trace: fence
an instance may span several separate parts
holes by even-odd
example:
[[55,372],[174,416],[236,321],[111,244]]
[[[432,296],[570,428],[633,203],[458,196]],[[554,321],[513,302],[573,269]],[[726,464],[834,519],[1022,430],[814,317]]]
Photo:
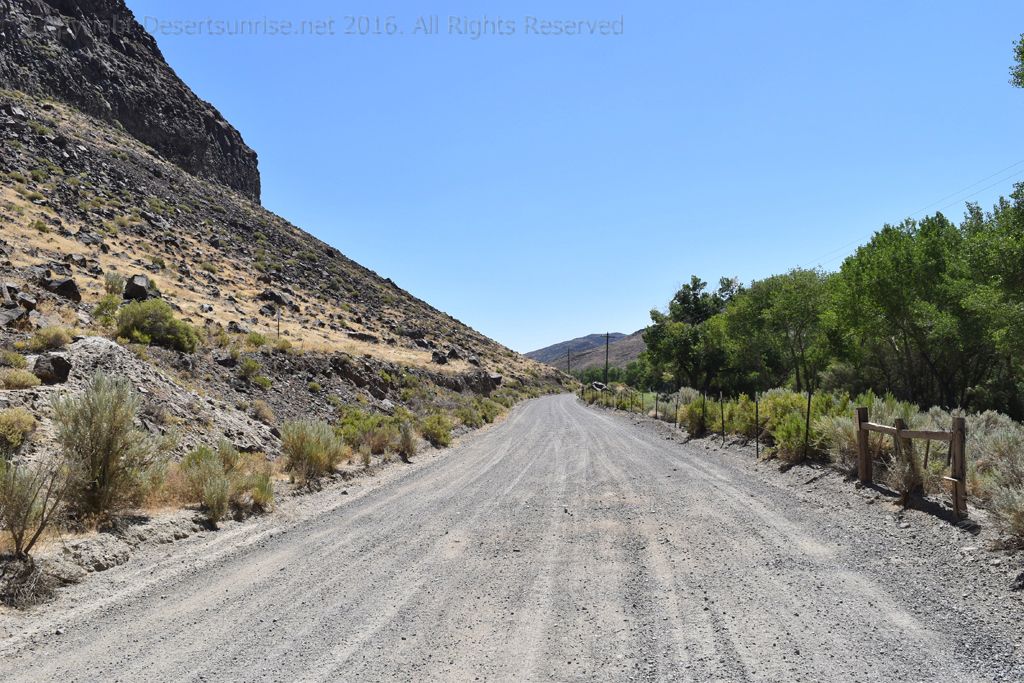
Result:
[[[953,417],[951,430],[910,430],[902,419],[897,418],[893,427],[870,422],[867,407],[858,407],[855,412],[855,423],[857,435],[857,468],[859,481],[865,485],[873,484],[873,459],[868,441],[870,432],[893,436],[895,451],[899,454],[910,454],[913,439],[949,443],[948,464],[950,475],[942,478],[951,483],[954,518],[959,521],[967,517],[966,470],[966,423],[963,417]],[[580,391],[580,397],[589,402],[596,402],[604,406],[646,414],[645,394],[641,392],[616,393],[592,386],[584,386]],[[755,453],[759,459],[762,428],[758,395],[754,395],[754,429]],[[812,407],[812,392],[808,392],[805,416],[803,454],[806,459],[809,451],[810,422]],[[726,441],[726,423],[723,396],[719,394],[721,437],[724,446]],[[651,403],[656,419],[663,419],[660,410],[658,393],[654,393]],[[673,424],[680,429],[678,396],[674,401]],[[709,425],[706,412],[706,395],[702,395],[702,424]],[[927,468],[930,449],[926,449],[923,466]],[[672,407],[672,402],[660,401],[663,406]]]
[[[945,442],[949,443],[948,462],[951,476],[943,478],[952,484],[953,513],[956,520],[964,519],[967,515],[966,488],[966,425],[964,417],[953,417],[951,431],[937,430],[909,430],[903,420],[897,418],[893,427],[870,422],[867,407],[856,408],[856,420],[858,451],[858,478],[863,485],[873,484],[873,460],[868,443],[869,431],[893,436],[896,453],[908,453],[912,447],[911,440],[916,439]],[[926,451],[924,466],[928,465],[928,452]]]

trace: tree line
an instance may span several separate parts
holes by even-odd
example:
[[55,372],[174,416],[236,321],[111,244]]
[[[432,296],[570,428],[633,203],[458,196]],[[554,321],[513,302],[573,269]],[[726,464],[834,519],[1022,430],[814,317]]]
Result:
[[799,268],[742,286],[735,278],[722,278],[714,289],[695,275],[677,291],[664,311],[652,310],[652,323],[643,334],[648,351],[621,374],[630,376],[633,385],[666,390],[687,385],[706,392],[734,395],[783,386],[798,390],[843,390],[854,394],[870,389],[922,405],[975,410],[995,409],[1019,419],[1024,416],[1022,372],[1024,345],[1024,182],[988,212],[971,203],[959,225],[940,214],[884,227],[833,272]]

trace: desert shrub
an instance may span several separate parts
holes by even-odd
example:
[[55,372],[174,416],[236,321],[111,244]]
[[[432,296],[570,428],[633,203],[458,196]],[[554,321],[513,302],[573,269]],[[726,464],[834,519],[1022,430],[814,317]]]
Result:
[[365,446],[370,453],[379,455],[385,453],[398,437],[398,426],[393,418],[353,407],[343,410],[338,420],[337,429],[338,433],[348,446],[357,450]]
[[116,294],[108,294],[102,297],[93,309],[92,314],[95,319],[105,326],[113,326],[116,321],[116,314],[122,300],[121,296]]
[[107,271],[104,275],[104,290],[107,295],[120,297],[123,295],[126,283],[126,277],[115,271]]
[[0,350],[0,367],[19,369],[23,369],[27,367],[27,359],[19,353],[8,350]]
[[33,388],[38,386],[42,383],[34,374],[26,370],[10,368],[0,368],[0,388],[12,390],[19,390]]
[[750,438],[756,437],[757,427],[755,423],[755,417],[759,417],[756,410],[754,401],[747,394],[741,394],[737,400],[727,402],[725,406],[726,426],[726,431]]
[[222,473],[218,473],[203,482],[201,497],[202,504],[212,525],[216,528],[225,515],[229,506],[230,484],[229,479]]
[[24,442],[27,436],[35,429],[36,423],[35,419],[29,411],[20,407],[0,411],[0,458],[9,456],[17,450]]
[[282,449],[286,458],[285,468],[291,473],[293,481],[301,484],[333,471],[341,461],[350,457],[351,452],[343,441],[339,439],[332,428],[324,422],[314,421],[287,422],[281,429]]
[[478,401],[478,407],[481,415],[486,423],[490,424],[501,415],[504,410],[502,405],[488,398],[483,398]]
[[289,340],[282,338],[278,338],[274,343],[273,347],[275,352],[280,353],[287,353],[293,351],[293,344]]
[[273,488],[269,462],[257,454],[240,454],[227,440],[221,440],[216,450],[202,446],[188,454],[178,466],[181,476],[183,493],[187,500],[201,504],[215,528],[231,507],[237,510],[269,509],[273,504]]
[[238,372],[241,377],[247,380],[251,380],[257,376],[261,370],[261,364],[255,358],[247,357],[239,361]]
[[902,500],[905,505],[909,502],[910,494],[920,491],[923,487],[924,480],[920,458],[913,447],[897,449],[890,455],[884,459],[884,466],[880,478],[881,483],[891,489],[901,494]]
[[858,456],[858,435],[855,421],[851,416],[837,415],[822,415],[815,418],[812,426],[818,437],[817,445],[827,451],[832,461],[851,471],[856,467]]
[[484,418],[473,404],[459,406],[455,412],[455,417],[464,425],[472,429],[476,429],[484,425]]
[[399,436],[396,450],[404,462],[409,462],[411,457],[416,454],[418,448],[417,437],[415,431],[411,422],[403,421],[399,429]]
[[421,432],[424,438],[435,447],[446,447],[450,445],[452,437],[451,436],[452,424],[449,418],[442,413],[433,413],[425,418],[422,422],[421,427]]
[[262,400],[255,400],[252,405],[252,413],[254,418],[265,424],[271,425],[276,422],[276,417],[272,409],[266,401]]
[[691,437],[699,437],[711,430],[718,409],[716,401],[699,399],[680,408],[678,419]]
[[786,462],[798,462],[804,458],[805,417],[799,413],[785,412],[776,418],[772,431],[772,436],[775,443],[773,452],[777,457]]
[[27,558],[35,544],[45,530],[63,510],[64,498],[67,488],[67,478],[62,468],[38,466],[19,466],[7,463],[0,458],[0,527],[10,535],[16,558]]
[[272,387],[273,383],[270,379],[264,376],[257,376],[251,380],[253,385],[254,385],[265,391],[267,391]]
[[24,345],[25,349],[32,353],[39,353],[61,349],[68,345],[72,339],[70,332],[65,328],[56,326],[52,326],[38,330]]
[[314,381],[310,381],[307,386],[308,391],[313,394],[318,394],[322,392],[322,386],[318,383]]
[[760,396],[760,415],[766,429],[774,435],[775,431],[783,422],[790,421],[792,416],[804,417],[806,410],[806,395],[783,389],[771,389]]
[[53,402],[53,418],[57,441],[72,478],[70,501],[76,512],[84,516],[104,516],[137,504],[146,496],[163,464],[156,441],[133,427],[139,408],[138,396],[127,382],[97,373],[79,397],[59,396]]
[[246,338],[246,342],[252,347],[257,349],[265,346],[267,342],[266,338],[263,334],[255,332],[250,332]]
[[151,344],[188,353],[194,352],[199,342],[199,335],[192,326],[175,318],[172,307],[162,299],[132,302],[121,308],[117,315],[117,336],[142,344]]

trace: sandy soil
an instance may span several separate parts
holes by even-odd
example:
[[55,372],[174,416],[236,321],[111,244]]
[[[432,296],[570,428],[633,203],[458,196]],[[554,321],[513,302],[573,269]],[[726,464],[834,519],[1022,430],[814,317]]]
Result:
[[873,491],[858,490],[832,471],[797,468],[783,475],[740,450],[713,450],[707,442],[685,444],[667,428],[582,406],[570,395],[533,400],[515,409],[503,424],[468,438],[443,456],[430,456],[352,487],[304,497],[277,514],[139,553],[130,561],[62,592],[56,602],[24,614],[0,613],[0,678],[6,681],[290,681],[479,680],[592,681],[979,681],[1024,679],[1024,599],[1009,590],[1012,558],[981,550],[979,538],[921,512],[902,513]]

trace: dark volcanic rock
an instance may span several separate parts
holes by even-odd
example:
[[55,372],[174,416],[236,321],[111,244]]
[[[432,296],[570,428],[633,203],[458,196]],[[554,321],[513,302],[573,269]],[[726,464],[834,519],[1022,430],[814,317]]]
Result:
[[72,366],[70,362],[64,357],[56,354],[42,354],[36,360],[33,369],[33,374],[40,379],[46,385],[62,384],[68,380]]
[[127,280],[124,289],[123,296],[124,300],[143,301],[153,298],[159,298],[160,294],[156,287],[148,277],[144,275],[135,275]]
[[20,306],[15,308],[5,309],[0,309],[0,327],[2,327],[16,323],[27,317],[28,311]]
[[447,364],[448,360],[447,354],[440,351],[434,351],[432,354],[432,361],[436,364],[443,365]]
[[122,124],[124,130],[188,172],[230,186],[258,202],[261,190],[256,154],[214,107],[198,98],[168,66],[153,37],[137,22],[122,0],[19,0],[0,3],[0,87],[61,99],[98,118]]
[[64,279],[48,279],[43,282],[44,287],[51,292],[57,295],[71,300],[77,303],[81,301],[81,294],[77,284],[73,278],[66,278]]

